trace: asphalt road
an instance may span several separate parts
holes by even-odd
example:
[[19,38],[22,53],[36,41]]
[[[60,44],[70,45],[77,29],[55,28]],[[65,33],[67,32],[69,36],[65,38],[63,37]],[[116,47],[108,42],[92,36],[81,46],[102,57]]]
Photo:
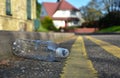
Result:
[[[28,59],[20,58],[16,56],[15,58],[14,56],[12,60],[11,58],[8,64],[0,64],[0,78],[60,78],[60,74],[62,73],[62,68],[63,70],[64,64],[66,59],[61,59],[60,62],[49,62],[41,61],[30,59]],[[66,48],[70,50],[71,47],[75,40],[76,39],[68,39],[68,40],[63,42],[58,45],[65,48]]]
[[98,39],[103,40],[112,44],[120,47],[120,35],[94,35],[92,36]]
[[[101,48],[101,46],[96,44],[90,40],[85,37],[84,38],[85,44],[89,59],[91,60],[95,68],[98,72],[98,78],[120,78],[120,58],[116,57],[112,54],[106,51],[105,49]],[[120,47],[120,35],[89,35],[95,38],[109,43],[113,45],[117,45],[115,46]],[[115,51],[114,46],[111,50]],[[105,46],[104,44],[103,46]]]
[[[20,60],[15,59],[9,63],[11,64],[9,65],[0,65],[0,78],[60,78],[60,74],[62,73],[62,70],[64,66],[65,60],[64,60],[60,62],[44,62],[32,60],[26,59],[18,59]],[[101,47],[106,45],[104,45],[100,46],[89,39],[85,37],[88,35],[83,35],[82,36],[84,40],[86,50],[88,57],[92,62],[94,67],[98,72],[98,78],[120,78],[120,58],[119,58],[108,52],[104,49]],[[90,36],[97,39],[107,42],[118,47],[119,49],[120,45],[120,35],[89,35]],[[76,39],[72,39],[64,42],[59,45],[66,48],[68,48],[70,50],[75,40]],[[115,50],[114,46],[112,49],[113,50]],[[79,36],[81,36],[80,34]]]

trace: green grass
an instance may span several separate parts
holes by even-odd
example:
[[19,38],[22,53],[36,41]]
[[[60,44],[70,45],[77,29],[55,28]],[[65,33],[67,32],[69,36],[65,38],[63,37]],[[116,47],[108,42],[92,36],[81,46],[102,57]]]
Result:
[[120,32],[120,26],[111,26],[113,27],[106,28],[99,31],[97,32]]
[[42,26],[40,26],[38,30],[38,32],[48,32],[50,31],[46,29]]

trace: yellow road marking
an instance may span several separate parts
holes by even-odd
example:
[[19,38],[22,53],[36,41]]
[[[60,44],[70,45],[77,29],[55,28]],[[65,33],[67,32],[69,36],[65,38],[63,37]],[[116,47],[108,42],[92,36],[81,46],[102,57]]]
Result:
[[91,40],[91,41],[97,44],[103,48],[105,50],[115,56],[119,58],[120,58],[120,48],[107,42],[101,40],[88,36],[85,37]]
[[63,75],[62,73],[61,78],[97,78],[97,72],[93,67],[93,66],[91,62],[87,57],[87,55],[83,39],[80,35],[72,46],[70,55],[67,59],[65,66],[63,69]]

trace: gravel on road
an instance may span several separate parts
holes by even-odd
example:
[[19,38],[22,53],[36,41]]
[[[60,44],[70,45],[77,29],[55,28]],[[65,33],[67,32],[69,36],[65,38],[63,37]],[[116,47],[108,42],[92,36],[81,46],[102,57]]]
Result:
[[[89,59],[92,61],[95,68],[98,72],[99,77],[97,78],[120,78],[120,66],[119,68],[120,64],[120,59],[114,56],[107,52],[99,46],[88,39],[84,38],[86,49],[86,50],[88,54]],[[99,37],[99,39],[105,39],[105,37],[104,37],[97,36],[97,39]],[[115,42],[112,43],[119,45],[119,43]],[[111,35],[111,41],[114,36],[112,37]],[[110,38],[109,40],[110,36],[108,39],[109,42]],[[107,37],[106,40],[107,42]],[[94,37],[96,37],[95,35]]]
[[[61,61],[59,62],[45,62],[36,60],[28,59],[21,58],[15,57],[13,57],[13,59],[9,61],[9,64],[5,65],[0,64],[0,78],[60,78],[60,74],[62,73],[62,68],[63,70],[64,64],[66,59],[61,59]],[[59,44],[60,46],[68,49],[69,51],[71,47],[75,40],[76,39],[68,39],[68,40]]]
[[95,35],[93,36],[92,37],[105,41],[108,42],[112,44],[120,47],[120,35]]

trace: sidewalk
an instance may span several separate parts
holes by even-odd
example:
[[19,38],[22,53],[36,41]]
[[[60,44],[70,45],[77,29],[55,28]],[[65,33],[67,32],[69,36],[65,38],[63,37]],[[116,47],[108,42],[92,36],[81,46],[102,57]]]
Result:
[[71,49],[71,51],[70,55],[67,59],[65,66],[63,69],[63,75],[62,73],[61,78],[97,78],[97,72],[93,67],[93,66],[91,62],[87,57],[86,50],[85,49],[84,42],[82,37],[78,37],[74,44],[73,45]]

